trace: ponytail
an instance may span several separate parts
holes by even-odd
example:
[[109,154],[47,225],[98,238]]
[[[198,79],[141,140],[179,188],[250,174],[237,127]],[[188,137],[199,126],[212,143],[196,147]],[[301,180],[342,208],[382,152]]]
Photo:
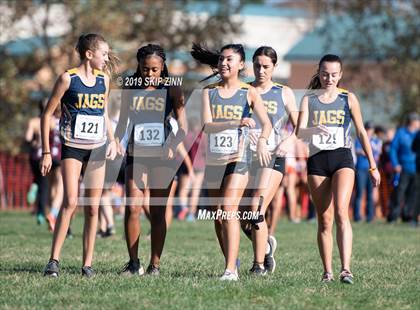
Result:
[[222,51],[228,49],[232,49],[234,52],[240,54],[241,60],[245,62],[245,51],[243,45],[239,44],[229,44],[222,47],[220,51],[213,51],[202,45],[193,42],[191,53],[192,57],[201,63],[210,66],[214,73],[210,75],[199,82],[205,81],[213,77],[218,75],[219,73],[217,69],[220,56]]
[[216,51],[213,51],[202,45],[195,43],[193,43],[191,53],[192,57],[201,63],[209,66],[213,70],[213,74],[210,75],[199,82],[201,82],[205,81],[217,75],[218,75],[217,67],[220,55],[220,52]]
[[120,63],[120,58],[116,56],[116,54],[110,50],[109,49],[108,55],[108,59],[109,59],[106,63],[104,70],[109,76],[113,76],[111,75],[116,72],[117,68]]

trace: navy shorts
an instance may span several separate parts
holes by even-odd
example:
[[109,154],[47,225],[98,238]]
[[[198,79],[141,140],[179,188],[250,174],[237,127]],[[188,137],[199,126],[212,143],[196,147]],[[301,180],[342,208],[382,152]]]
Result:
[[62,160],[67,159],[75,159],[83,163],[87,163],[89,161],[105,161],[107,144],[104,144],[104,145],[94,149],[82,149],[68,146],[64,144],[62,144],[61,158]]

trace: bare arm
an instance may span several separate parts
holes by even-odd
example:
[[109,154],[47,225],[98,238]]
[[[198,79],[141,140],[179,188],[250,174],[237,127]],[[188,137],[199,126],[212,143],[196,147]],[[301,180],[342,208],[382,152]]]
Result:
[[126,132],[127,128],[127,124],[129,116],[130,101],[129,103],[129,101],[131,90],[126,89],[122,89],[121,96],[121,100],[119,118],[115,132],[115,138],[119,140],[120,141],[122,140]]
[[261,97],[258,93],[254,87],[250,87],[249,91],[248,92],[248,99],[251,104],[253,111],[256,115],[260,122],[262,130],[260,137],[260,139],[266,139],[266,142],[270,134],[272,129],[272,125],[265,108]]
[[272,130],[272,125],[265,108],[261,97],[258,93],[254,87],[251,87],[248,92],[248,99],[254,112],[259,120],[262,128],[262,131],[257,144],[257,156],[261,166],[268,166],[271,159],[271,155],[267,147],[267,142]]
[[370,168],[376,168],[376,163],[374,159],[368,135],[364,127],[361,113],[360,109],[360,105],[355,95],[349,92],[349,102],[352,119],[354,123],[356,131],[356,134],[368,159]]
[[71,79],[69,74],[66,72],[60,76],[56,82],[52,92],[51,96],[43,113],[41,119],[41,128],[42,150],[43,154],[41,162],[41,172],[44,176],[48,173],[51,168],[51,158],[49,140],[50,123],[51,117],[56,109],[61,100],[62,97],[67,89],[69,88]]
[[307,127],[307,125],[309,117],[308,97],[304,96],[301,101],[300,110],[298,115],[298,119],[296,128],[295,133],[296,131],[296,136],[301,139],[304,139],[304,134]]
[[171,100],[172,98],[174,115],[178,123],[179,128],[175,136],[172,136],[170,143],[173,150],[176,150],[179,144],[184,140],[187,130],[187,123],[185,113],[185,98],[182,89],[179,87],[171,87],[169,90],[169,93]]
[[295,133],[297,124],[298,114],[299,114],[297,110],[295,97],[293,92],[290,88],[285,86],[282,93],[283,101],[285,105],[285,108],[289,116],[289,120],[290,120],[293,126],[293,130],[291,134],[287,137],[277,146],[276,151],[276,155],[280,156],[284,156],[287,154],[287,150],[289,149],[291,144],[296,144],[297,138]]
[[107,147],[106,154],[106,158],[112,160],[114,160],[116,156],[117,152],[117,144],[115,139],[111,121],[110,120],[108,113],[108,109],[109,87],[109,79],[108,75],[105,75],[105,84],[106,88],[105,95],[105,107],[104,105],[105,111],[104,110],[105,118],[107,129],[107,135],[109,143]]
[[351,115],[355,126],[357,136],[368,159],[370,168],[371,179],[375,186],[378,186],[380,183],[380,176],[373,155],[370,143],[369,138],[364,127],[361,113],[360,109],[360,105],[357,98],[353,93],[349,93],[349,102]]
[[298,120],[297,122],[298,124],[295,131],[298,138],[306,142],[310,142],[313,136],[313,135],[324,134],[329,134],[328,130],[325,125],[319,125],[315,127],[308,127],[309,115],[309,100],[308,96],[304,96],[302,99],[299,114]]
[[108,113],[108,107],[109,89],[109,79],[108,75],[105,75],[105,82],[106,90],[104,99],[105,101],[105,106],[104,104],[105,111],[105,115],[107,127],[107,133],[108,139],[110,142],[115,140],[114,135],[113,129],[111,123]]
[[183,143],[181,142],[178,146],[177,151],[181,156],[185,165],[187,168],[188,172],[190,175],[193,174],[193,166],[191,158],[190,158],[186,149]]
[[25,141],[31,143],[33,140],[36,133],[40,134],[39,133],[40,129],[40,118],[38,117],[34,117],[36,118],[32,118],[29,120],[27,129],[25,133]]
[[60,102],[62,97],[67,89],[69,88],[71,79],[69,74],[66,72],[59,77],[53,89],[51,96],[43,113],[41,117],[41,127],[42,149],[43,152],[50,152],[49,140],[50,122],[51,117],[56,109]]
[[284,104],[285,102],[285,107],[291,121],[295,129],[296,125],[297,127],[297,122],[299,114],[299,112],[297,109],[295,96],[291,88],[284,86],[282,94]]

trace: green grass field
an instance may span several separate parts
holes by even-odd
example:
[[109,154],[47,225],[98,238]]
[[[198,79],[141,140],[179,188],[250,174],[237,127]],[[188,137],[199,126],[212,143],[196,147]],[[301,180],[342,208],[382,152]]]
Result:
[[[300,309],[420,309],[420,230],[402,224],[391,226],[382,223],[353,225],[355,239],[352,268],[356,283],[352,286],[342,284],[338,281],[327,285],[319,283],[322,269],[316,245],[316,224],[293,224],[283,221],[279,222],[277,237],[279,245],[277,253],[277,268],[275,274],[264,278],[253,278],[246,273],[252,262],[251,243],[242,234],[240,256],[242,264],[240,271],[240,282],[228,283],[217,281],[223,270],[223,259],[218,247],[211,222],[181,223],[175,221],[168,234],[161,267],[160,278],[142,277],[128,278],[119,276],[118,272],[128,259],[122,235],[122,223],[117,221],[117,235],[107,239],[97,239],[94,266],[98,276],[92,279],[85,279],[80,277],[81,257],[81,238],[83,215],[79,212],[73,225],[75,238],[65,242],[61,259],[61,275],[58,279],[42,278],[42,271],[48,259],[51,241],[51,235],[44,226],[36,226],[34,217],[25,212],[0,212],[0,309],[44,308],[58,307],[73,308],[138,308],[159,309],[166,308],[265,309],[269,308]],[[141,242],[141,261],[147,263],[149,255],[149,242],[143,238]],[[334,253],[334,270],[337,274],[340,267],[336,247]],[[149,225],[144,221],[143,231],[147,232]]]

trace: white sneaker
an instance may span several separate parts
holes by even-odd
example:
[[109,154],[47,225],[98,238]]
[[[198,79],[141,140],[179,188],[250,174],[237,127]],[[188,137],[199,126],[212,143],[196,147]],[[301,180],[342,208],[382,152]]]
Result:
[[235,272],[231,272],[230,270],[226,269],[224,273],[220,278],[221,281],[238,281],[239,279],[239,277],[237,272],[235,269]]
[[276,262],[274,256],[277,246],[277,242],[275,237],[271,235],[268,238],[268,244],[270,249],[269,253],[266,254],[264,260],[264,268],[266,269],[268,273],[274,273],[274,272],[276,268]]

